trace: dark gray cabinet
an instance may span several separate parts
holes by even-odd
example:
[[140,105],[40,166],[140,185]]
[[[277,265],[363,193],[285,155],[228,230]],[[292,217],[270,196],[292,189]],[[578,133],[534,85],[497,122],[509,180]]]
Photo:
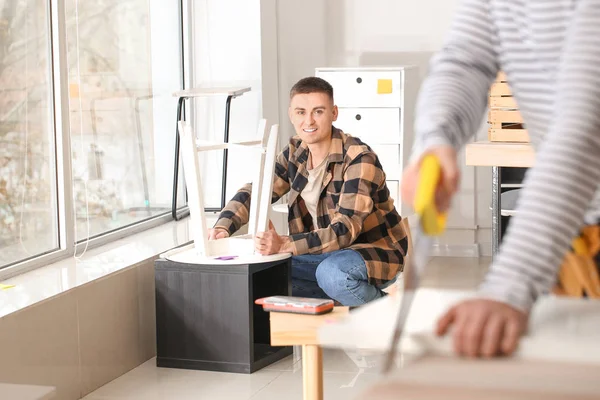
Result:
[[259,263],[230,265],[213,265],[191,264],[160,259],[155,262],[157,343],[157,367],[164,367],[245,373],[251,373],[291,354],[292,347],[270,347],[270,337],[269,314],[253,303],[257,298],[275,295],[291,295],[291,258],[283,260]]

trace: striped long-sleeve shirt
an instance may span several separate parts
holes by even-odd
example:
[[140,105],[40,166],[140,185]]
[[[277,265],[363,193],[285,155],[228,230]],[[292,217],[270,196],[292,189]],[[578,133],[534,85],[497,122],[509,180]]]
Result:
[[482,123],[487,103],[488,91],[500,68],[505,72],[536,151],[535,165],[528,171],[520,197],[517,214],[513,217],[498,254],[480,288],[483,296],[503,301],[523,310],[528,310],[539,295],[548,292],[555,282],[562,259],[572,240],[584,223],[597,223],[600,219],[600,39],[600,0],[464,0],[459,8],[442,49],[433,58],[418,101],[415,156],[436,145],[449,144],[459,149],[472,137]]

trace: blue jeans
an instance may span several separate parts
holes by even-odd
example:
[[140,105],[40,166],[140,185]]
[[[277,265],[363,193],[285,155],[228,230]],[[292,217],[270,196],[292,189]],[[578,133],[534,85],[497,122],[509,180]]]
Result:
[[364,261],[358,252],[351,249],[344,249],[328,253],[317,255],[301,255],[292,257],[292,296],[315,298],[333,299],[345,306],[358,306],[386,295],[381,288],[368,283],[367,269]]

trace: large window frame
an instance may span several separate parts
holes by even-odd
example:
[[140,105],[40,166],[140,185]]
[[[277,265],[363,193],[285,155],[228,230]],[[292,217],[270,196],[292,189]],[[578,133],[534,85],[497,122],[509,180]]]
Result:
[[[0,266],[0,281],[36,269],[81,253],[85,247],[88,250],[158,226],[173,221],[170,208],[162,214],[102,234],[97,236],[76,241],[75,232],[72,167],[71,162],[71,133],[69,119],[69,95],[65,4],[65,0],[46,0],[50,30],[49,34],[50,51],[49,58],[52,96],[51,108],[55,149],[56,180],[58,216],[58,249],[4,266]],[[192,39],[192,27],[190,21],[192,0],[178,0],[181,54],[181,89],[189,87],[191,82]],[[180,198],[185,199],[185,182],[181,176]],[[173,136],[176,128],[175,114],[173,114]],[[177,210],[181,211],[187,210],[187,204]]]

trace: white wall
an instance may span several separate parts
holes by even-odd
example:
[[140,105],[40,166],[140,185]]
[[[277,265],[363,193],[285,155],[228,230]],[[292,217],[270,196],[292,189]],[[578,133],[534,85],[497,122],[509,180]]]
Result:
[[[422,0],[417,2],[409,0],[315,0],[299,2],[279,0],[277,4],[278,31],[280,120],[286,121],[284,133],[291,135],[293,131],[287,120],[287,93],[295,81],[307,75],[313,75],[316,67],[413,64],[420,68],[420,75],[424,78],[432,53],[440,49],[458,0]],[[489,254],[491,250],[491,214],[489,207],[491,200],[491,169],[464,167],[464,155],[461,153],[462,176],[461,189],[453,205],[448,222],[448,232],[439,245],[441,254],[469,254],[480,242],[481,254]],[[481,139],[486,138],[485,125],[476,136]]]
[[440,48],[446,31],[449,25],[457,0],[423,0],[419,1],[401,0],[328,0],[327,5],[328,44],[329,62],[336,64],[358,64],[363,53],[378,52],[391,53],[412,52],[433,52]]

